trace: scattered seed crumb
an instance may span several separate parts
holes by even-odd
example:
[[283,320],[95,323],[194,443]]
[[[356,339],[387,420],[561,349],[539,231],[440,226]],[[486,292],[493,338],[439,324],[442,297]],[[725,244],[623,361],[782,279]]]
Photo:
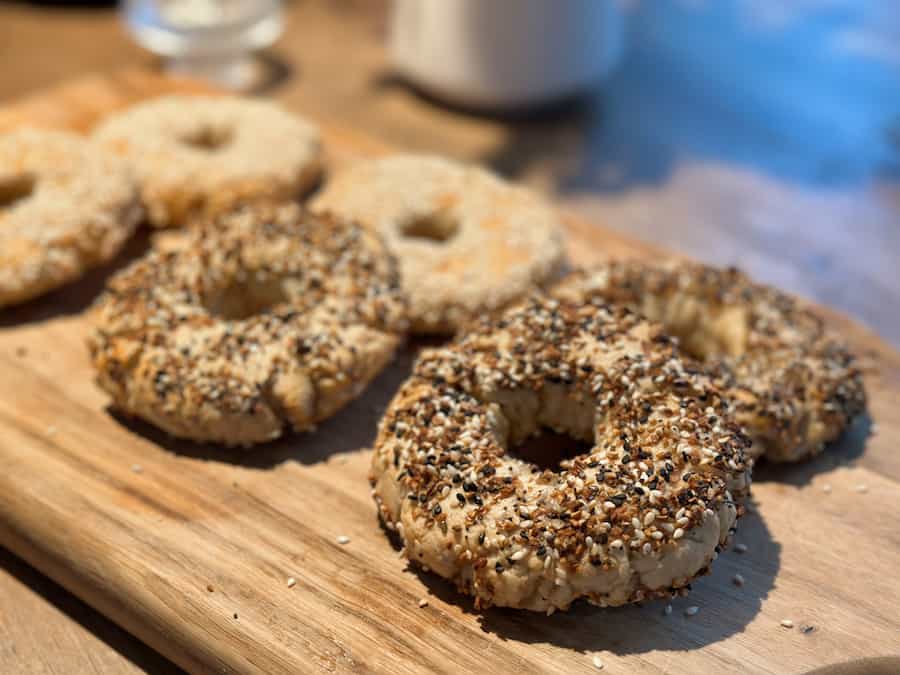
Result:
[[875,436],[878,432],[879,428],[877,424],[874,423],[870,425],[870,434],[871,436]]
[[746,544],[740,543],[739,543],[734,546],[734,550],[738,553],[743,553],[747,552],[748,548]]
[[236,621],[238,618],[238,613],[236,612],[233,613],[233,617]]
[[693,616],[697,614],[698,613],[700,608],[697,606],[689,606],[684,610],[684,614],[687,616]]
[[745,584],[745,580],[743,576],[739,573],[734,575],[732,581],[735,586],[741,587]]
[[420,608],[424,608],[428,606],[429,603],[427,599],[423,598],[419,600],[418,605]]
[[214,592],[214,588],[212,584],[207,584],[206,589],[206,590],[211,593]]
[[594,656],[592,660],[593,665],[596,669],[601,670],[604,668],[604,664],[600,658],[599,656]]
[[832,488],[831,484],[825,484],[823,487],[823,492],[827,494],[832,492]]
[[287,580],[287,584],[288,588],[293,588],[296,584],[296,579],[293,577],[289,577]]
[[804,634],[808,634],[814,631],[815,630],[815,626],[811,625],[805,625],[801,627],[801,632]]
[[339,535],[336,540],[338,544],[343,545],[344,545],[350,542],[350,537],[349,537],[345,535]]
[[869,489],[868,485],[864,484],[859,484],[856,489],[858,493],[867,493]]
[[131,465],[131,471],[134,473],[139,474],[143,472],[143,467],[139,464],[136,463]]
[[795,625],[791,619],[782,619],[780,623],[781,626],[787,628],[791,628]]
[[664,610],[664,615],[669,616],[667,615],[671,615],[673,609],[671,604],[666,604]]

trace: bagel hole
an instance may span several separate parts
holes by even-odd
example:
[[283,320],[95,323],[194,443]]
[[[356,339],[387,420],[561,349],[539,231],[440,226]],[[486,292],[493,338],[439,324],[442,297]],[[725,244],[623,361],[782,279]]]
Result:
[[407,238],[422,239],[440,243],[448,241],[458,234],[459,228],[459,223],[457,219],[446,211],[442,210],[424,216],[413,218],[401,226],[401,234]]
[[21,201],[27,198],[33,193],[36,182],[36,177],[31,174],[18,174],[7,177],[0,177],[0,209],[7,209],[11,208]]
[[198,129],[186,135],[181,138],[182,143],[197,150],[209,152],[213,152],[222,148],[230,143],[233,135],[231,130],[226,128],[218,128],[210,126]]
[[226,320],[242,320],[269,312],[289,302],[289,298],[280,279],[275,278],[267,281],[255,280],[243,283],[234,282],[224,287],[207,299],[206,308],[213,315]]
[[519,444],[508,448],[507,452],[514,457],[534,465],[540,470],[557,471],[561,469],[564,462],[580,455],[591,453],[592,443],[565,433],[561,433],[548,428],[543,428]]

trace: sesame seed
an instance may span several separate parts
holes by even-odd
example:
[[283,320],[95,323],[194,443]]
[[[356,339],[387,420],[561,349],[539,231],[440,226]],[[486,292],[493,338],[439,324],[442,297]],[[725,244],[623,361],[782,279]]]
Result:
[[592,660],[593,665],[596,669],[601,670],[604,668],[604,664],[600,658],[599,656],[594,656]]
[[740,553],[746,553],[748,550],[748,546],[742,543],[737,543],[734,547],[735,552]]
[[673,609],[671,604],[666,604],[664,608],[664,615],[668,616],[672,614]]
[[740,574],[739,573],[735,574],[732,580],[733,584],[739,587],[741,587],[744,585],[745,581],[744,577]]
[[697,606],[689,606],[684,610],[684,614],[687,616],[692,616],[696,615],[699,611],[699,607]]
[[418,601],[418,607],[423,608],[427,607],[429,603],[428,599],[423,598]]
[[823,487],[823,492],[827,494],[831,493],[832,492],[832,488],[831,484],[825,484]]
[[350,537],[349,537],[345,535],[339,535],[336,540],[338,544],[343,545],[344,545],[350,542]]
[[864,484],[860,484],[856,487],[856,491],[859,493],[867,493],[869,489],[868,485]]
[[780,623],[781,626],[787,628],[793,628],[794,624],[794,622],[790,619],[785,618],[787,619],[782,619]]
[[136,463],[131,465],[131,471],[134,473],[139,474],[143,472],[143,467],[139,464]]
[[804,634],[808,634],[814,631],[815,630],[815,626],[811,625],[803,625],[800,630]]
[[54,426],[52,425],[47,428],[46,433],[51,436],[56,434],[58,429]]
[[287,580],[287,584],[288,588],[293,588],[296,584],[296,579],[293,577],[289,577]]

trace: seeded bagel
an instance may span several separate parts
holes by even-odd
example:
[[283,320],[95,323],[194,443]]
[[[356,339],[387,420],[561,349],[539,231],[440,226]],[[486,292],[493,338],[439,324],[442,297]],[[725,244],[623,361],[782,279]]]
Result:
[[416,333],[449,334],[474,317],[504,307],[557,276],[564,262],[563,237],[558,214],[529,191],[512,185],[485,170],[430,156],[399,155],[357,164],[333,177],[311,207],[358,221],[378,231],[400,263],[403,289],[409,298],[412,328]]
[[[661,328],[633,313],[595,301],[572,303],[536,296],[495,318],[481,318],[449,346],[424,351],[381,422],[372,463],[373,493],[385,525],[401,536],[407,558],[453,581],[481,607],[496,605],[552,612],[582,597],[599,606],[614,606],[684,592],[692,579],[705,572],[734,528],[740,507],[734,502],[748,492],[749,472],[744,453],[749,441],[732,421],[729,405],[703,372],[682,362]],[[591,444],[589,450],[563,462],[557,470],[542,470],[511,451],[546,427]]]
[[137,187],[129,167],[116,157],[76,135],[61,131],[25,129],[0,136],[0,307],[24,302],[81,277],[85,271],[108,261],[116,255],[135,228],[140,216]]
[[394,263],[376,235],[349,223],[312,215],[296,205],[278,206],[258,205],[227,215],[203,229],[189,231],[178,249],[156,250],[112,278],[93,311],[94,331],[88,343],[100,386],[110,394],[117,409],[142,418],[177,437],[233,445],[249,445],[278,437],[286,426],[306,431],[353,399],[391,359],[406,327],[405,310]]
[[322,170],[322,151],[319,132],[314,125],[270,102],[236,97],[169,96],[138,104],[109,118],[95,130],[94,139],[128,161],[135,170],[150,223],[156,227],[175,227],[210,218],[242,204],[261,201],[274,202],[295,199],[309,190],[320,177]]
[[719,269],[691,262],[675,262],[663,265],[636,261],[613,261],[570,276],[556,293],[574,302],[595,298],[626,305],[663,324],[666,330],[678,337],[684,350],[716,371],[718,385],[735,401],[735,416],[754,442],[749,455],[779,462],[797,461],[821,452],[827,443],[836,439],[865,408],[866,398],[861,371],[846,343],[825,328],[823,319],[782,291],[753,282],[735,268]]

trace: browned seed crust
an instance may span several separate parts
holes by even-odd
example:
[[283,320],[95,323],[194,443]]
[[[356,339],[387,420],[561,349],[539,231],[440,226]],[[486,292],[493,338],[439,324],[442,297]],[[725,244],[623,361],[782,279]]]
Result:
[[[564,609],[579,596],[601,606],[614,606],[684,591],[692,578],[705,572],[734,527],[738,509],[733,500],[749,490],[749,468],[744,453],[750,442],[732,421],[729,405],[703,371],[681,361],[670,339],[655,325],[623,308],[606,307],[599,300],[570,303],[537,296],[495,318],[481,319],[449,346],[425,351],[389,407],[380,425],[372,465],[373,493],[386,526],[400,533],[408,558],[454,581],[482,607],[493,604],[542,611]],[[559,471],[543,471],[507,452],[543,426],[592,442],[592,450],[563,464]]]
[[136,226],[140,216],[137,187],[130,170],[124,162],[76,135],[60,131],[26,129],[0,136],[0,307],[25,301],[77,279],[87,270],[108,261],[117,254]]
[[[403,288],[410,300],[412,330],[418,333],[450,334],[467,321],[486,312],[493,312],[525,296],[528,292],[557,279],[564,264],[564,244],[559,214],[529,191],[510,184],[482,169],[431,156],[398,155],[357,164],[333,177],[311,204],[314,209],[333,212],[358,221],[378,231],[400,263]],[[421,237],[422,232],[449,237],[442,241]]]
[[231,97],[169,96],[142,103],[108,119],[97,128],[94,135],[98,142],[127,159],[135,170],[150,223],[157,227],[180,226],[224,213],[239,204],[264,201],[273,202],[295,199],[309,190],[320,177],[322,170],[322,148],[318,129],[307,121],[284,110],[273,102]]
[[753,439],[751,454],[775,461],[796,461],[821,452],[825,444],[837,438],[865,408],[866,398],[861,371],[847,345],[825,328],[823,319],[788,295],[773,288],[753,282],[735,268],[719,269],[699,264],[682,262],[658,265],[636,261],[615,261],[575,274],[562,284],[558,294],[569,299],[601,299],[626,305],[663,324],[666,330],[679,338],[683,349],[715,370],[718,383],[735,402],[737,419]]
[[207,228],[190,232],[180,248],[167,251],[155,250],[113,278],[93,311],[94,331],[88,343],[99,382],[120,410],[141,417],[176,436],[231,445],[247,445],[278,437],[287,424],[299,430],[310,429],[360,393],[367,383],[390,361],[407,323],[395,265],[377,236],[346,222],[311,215],[296,204],[278,207],[259,205],[224,216]]

